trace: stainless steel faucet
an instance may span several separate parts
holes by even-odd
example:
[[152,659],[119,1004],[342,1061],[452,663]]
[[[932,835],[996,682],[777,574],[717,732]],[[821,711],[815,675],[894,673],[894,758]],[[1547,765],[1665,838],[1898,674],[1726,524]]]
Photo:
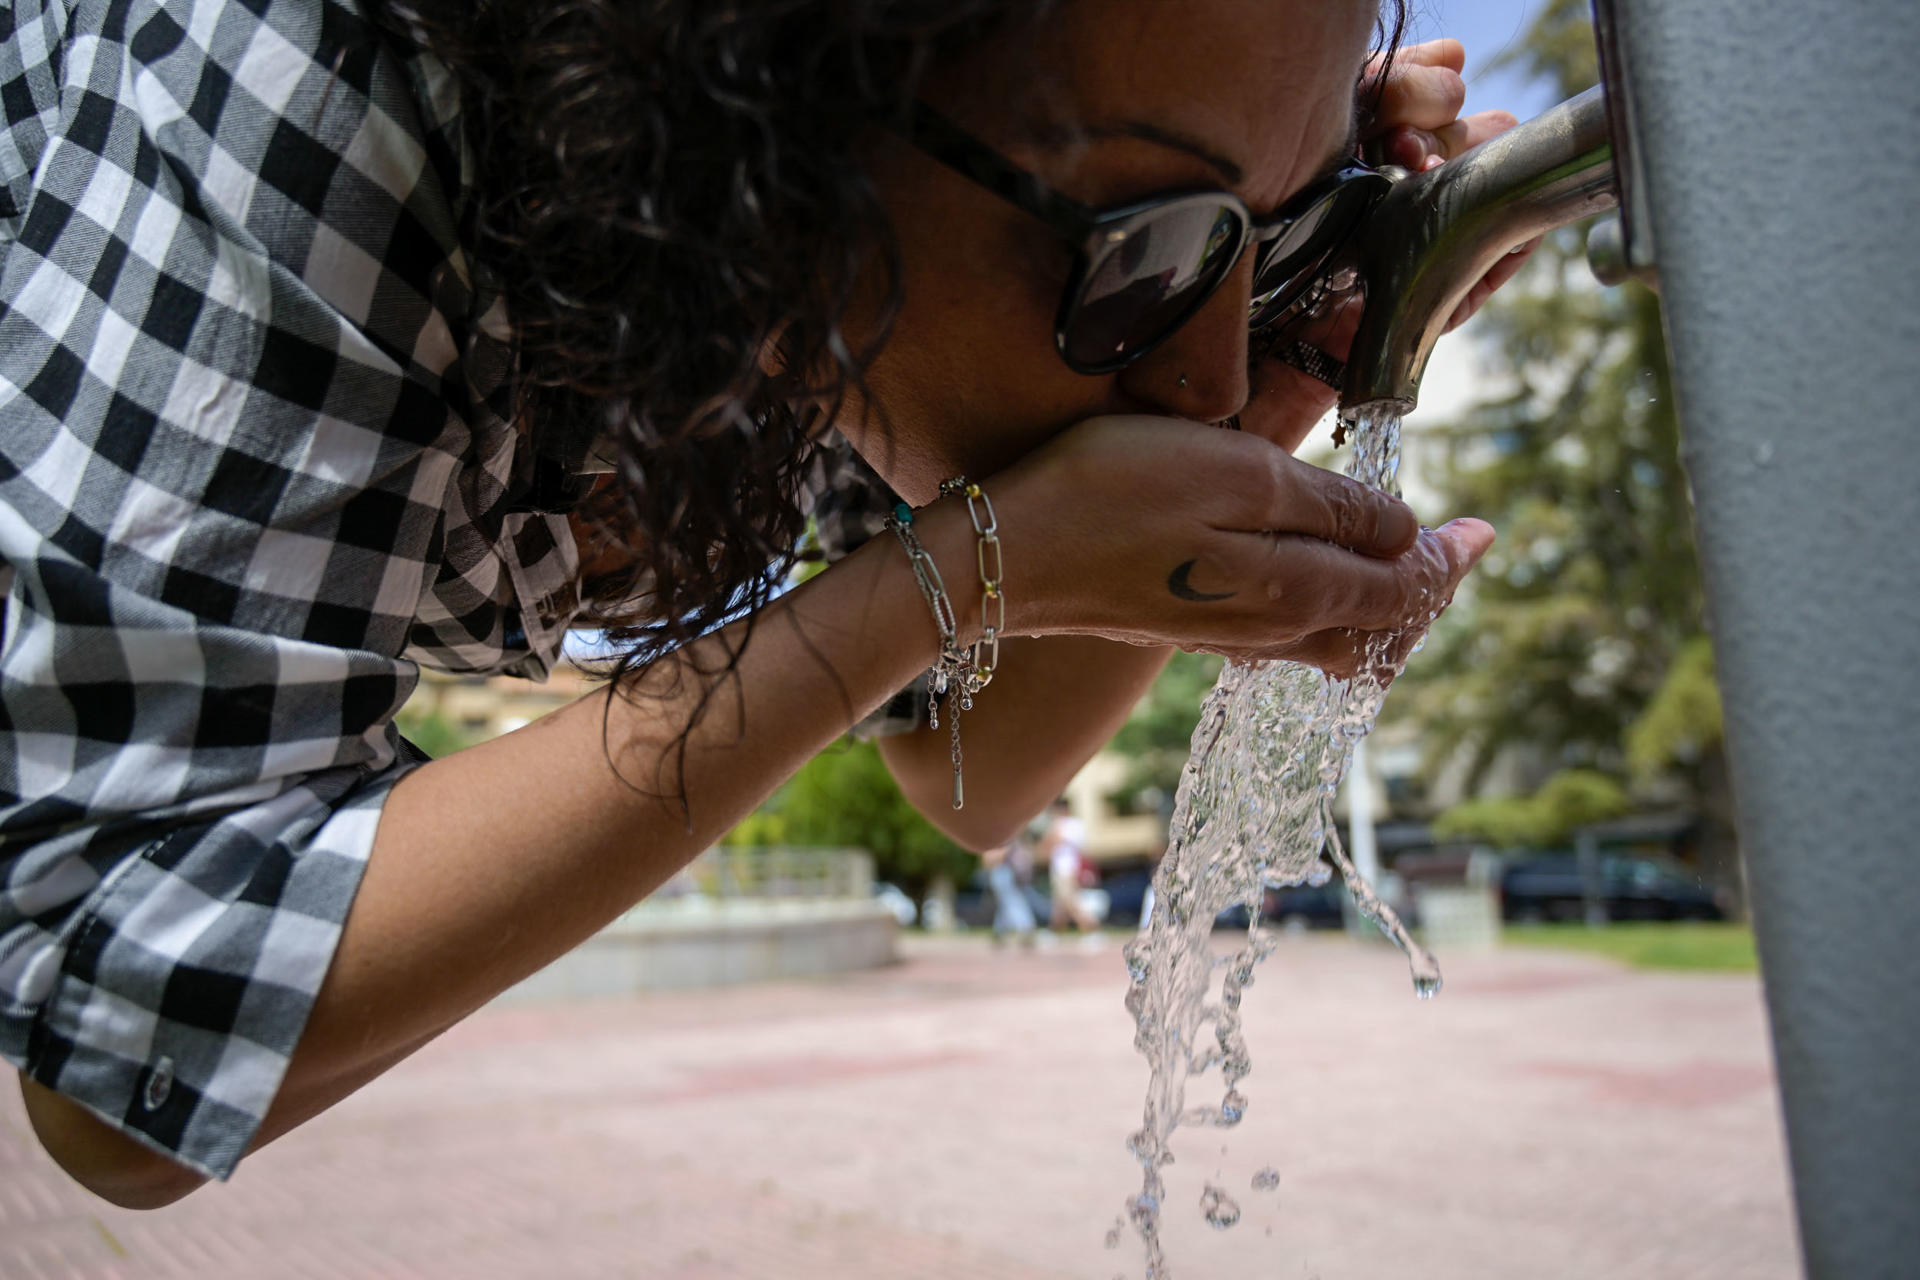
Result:
[[1402,178],[1382,201],[1361,234],[1359,271],[1366,284],[1367,308],[1348,360],[1341,402],[1343,417],[1382,403],[1413,409],[1429,357],[1449,318],[1473,286],[1505,254],[1544,232],[1616,207],[1618,200],[1607,103],[1598,85],[1429,172]]

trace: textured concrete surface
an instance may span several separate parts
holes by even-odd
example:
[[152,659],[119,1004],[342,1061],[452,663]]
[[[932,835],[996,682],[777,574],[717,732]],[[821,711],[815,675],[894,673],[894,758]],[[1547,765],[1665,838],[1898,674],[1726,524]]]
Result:
[[[0,1089],[0,1277],[246,1278],[795,1277],[1096,1278],[1142,1273],[1137,1245],[1102,1243],[1137,1175],[1121,1141],[1138,1124],[1145,1070],[1131,1049],[1118,949],[992,952],[981,942],[908,939],[903,965],[800,983],[484,1011],[342,1106],[251,1159],[232,1182],[149,1215],[114,1211],[70,1185],[31,1142],[13,1088]],[[1438,1001],[1414,1002],[1401,961],[1382,947],[1290,938],[1262,969],[1245,1007],[1255,1062],[1247,1121],[1237,1130],[1183,1135],[1170,1176],[1172,1270],[1184,1278],[1784,1280],[1798,1271],[1758,983],[1750,978],[1629,973],[1596,959],[1521,950],[1455,958]],[[1228,1187],[1245,1213],[1232,1231],[1207,1230],[1195,1206],[1206,1179]],[[1251,1191],[1253,1171],[1270,1164],[1282,1175],[1277,1192]]]
[[887,907],[875,901],[758,901],[749,899],[701,906],[698,910],[644,909],[627,914],[568,954],[501,995],[501,1004],[553,1002],[804,978],[879,967],[897,962],[898,921]]

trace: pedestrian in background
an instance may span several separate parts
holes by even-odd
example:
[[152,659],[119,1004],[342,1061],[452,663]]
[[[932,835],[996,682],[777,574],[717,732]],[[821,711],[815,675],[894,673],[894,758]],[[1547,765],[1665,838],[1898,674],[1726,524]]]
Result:
[[1026,895],[1032,875],[1033,856],[1022,835],[983,853],[982,860],[995,902],[995,914],[992,929],[995,945],[1002,945],[1010,934],[1028,948],[1034,944],[1037,928],[1035,913]]
[[1086,828],[1084,821],[1072,814],[1069,802],[1064,797],[1055,800],[1050,807],[1050,818],[1039,850],[1049,864],[1051,910],[1049,927],[1056,932],[1068,926],[1090,933],[1097,931],[1097,924],[1087,912],[1081,901],[1080,892],[1086,865],[1084,851]]

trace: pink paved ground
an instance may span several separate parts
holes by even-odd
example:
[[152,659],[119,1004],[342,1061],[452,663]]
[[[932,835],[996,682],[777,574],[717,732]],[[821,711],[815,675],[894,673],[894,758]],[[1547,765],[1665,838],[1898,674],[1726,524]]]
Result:
[[[233,1181],[154,1214],[119,1212],[74,1189],[32,1144],[13,1088],[0,1089],[0,1276],[207,1280],[581,1277],[1098,1278],[1142,1273],[1135,1244],[1108,1252],[1102,1240],[1138,1173],[1120,1143],[1139,1118],[1145,1070],[1131,1049],[1118,952],[993,953],[977,942],[917,943],[894,969],[828,981],[481,1013],[352,1100],[252,1159]],[[1631,973],[1590,958],[1522,950],[1452,960],[1441,999],[1415,1003],[1401,961],[1383,948],[1315,937],[1285,942],[1246,999],[1255,1068],[1246,1123],[1229,1134],[1184,1135],[1170,1177],[1172,1270],[1183,1278],[1494,1280],[1770,1280],[1798,1275],[1784,1161],[1758,985],[1752,978]],[[1228,1187],[1245,1212],[1230,1232],[1205,1229],[1195,1206],[1205,1177]],[[1277,1193],[1248,1188],[1261,1165],[1280,1169]]]

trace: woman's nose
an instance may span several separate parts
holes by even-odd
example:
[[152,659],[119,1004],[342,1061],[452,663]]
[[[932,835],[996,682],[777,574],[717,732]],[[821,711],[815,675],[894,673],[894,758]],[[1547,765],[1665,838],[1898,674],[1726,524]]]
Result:
[[1162,414],[1202,422],[1220,422],[1242,411],[1249,397],[1248,354],[1249,330],[1248,320],[1252,272],[1251,255],[1247,255],[1221,286],[1169,339],[1119,373],[1119,385],[1128,397]]

